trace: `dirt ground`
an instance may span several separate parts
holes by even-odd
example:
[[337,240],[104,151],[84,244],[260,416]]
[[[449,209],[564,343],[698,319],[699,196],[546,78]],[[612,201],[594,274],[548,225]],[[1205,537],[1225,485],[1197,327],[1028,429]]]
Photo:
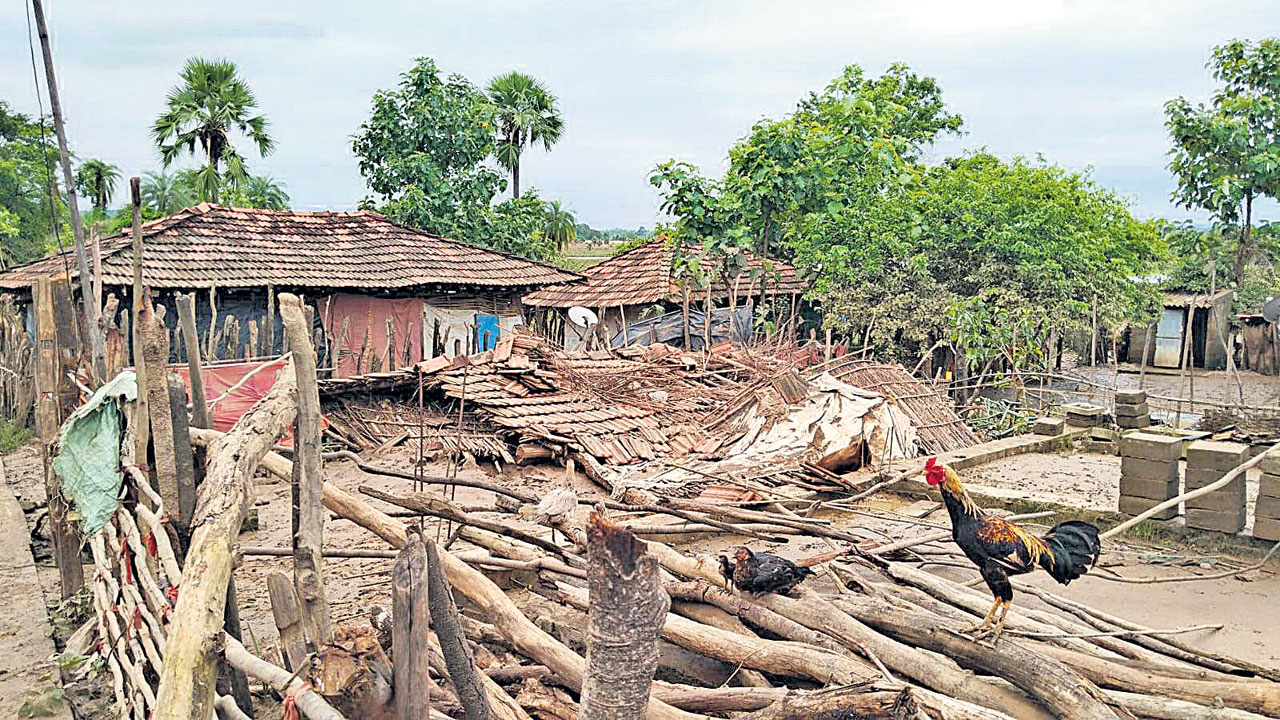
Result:
[[[1239,371],[1239,385],[1234,374],[1228,371],[1213,371],[1197,370],[1194,374],[1194,399],[1230,405],[1239,405],[1242,387],[1245,405],[1263,407],[1280,407],[1280,378],[1262,375],[1249,371]],[[1184,379],[1167,371],[1154,372],[1149,370],[1141,383],[1150,395],[1175,398],[1189,398],[1192,378]],[[1109,388],[1114,387],[1117,381],[1114,365],[1074,367],[1070,372],[1094,383]],[[1118,378],[1118,386],[1123,389],[1135,389],[1139,387],[1140,376],[1137,366],[1122,364]],[[1081,387],[1081,397],[1092,396],[1095,402],[1110,404],[1110,390]],[[1166,401],[1152,400],[1153,410],[1172,410],[1174,405]]]

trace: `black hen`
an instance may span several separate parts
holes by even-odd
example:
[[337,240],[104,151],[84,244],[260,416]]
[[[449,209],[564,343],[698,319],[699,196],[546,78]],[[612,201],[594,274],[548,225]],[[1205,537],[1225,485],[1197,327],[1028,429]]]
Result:
[[814,573],[809,568],[798,566],[790,560],[768,553],[754,553],[746,547],[739,547],[735,549],[733,563],[725,556],[720,557],[722,573],[727,581],[732,583],[738,590],[760,594],[767,593],[790,594],[799,583]]

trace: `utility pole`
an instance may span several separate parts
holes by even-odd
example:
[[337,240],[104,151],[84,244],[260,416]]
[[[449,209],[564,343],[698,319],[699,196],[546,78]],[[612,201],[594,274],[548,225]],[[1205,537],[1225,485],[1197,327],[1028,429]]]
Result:
[[98,322],[99,308],[95,305],[82,222],[78,210],[70,158],[56,80],[47,25],[41,0],[32,0],[39,38],[41,43],[52,114],[54,121],[72,226],[86,328],[89,339],[94,373],[99,383],[106,382],[105,356],[102,330]]

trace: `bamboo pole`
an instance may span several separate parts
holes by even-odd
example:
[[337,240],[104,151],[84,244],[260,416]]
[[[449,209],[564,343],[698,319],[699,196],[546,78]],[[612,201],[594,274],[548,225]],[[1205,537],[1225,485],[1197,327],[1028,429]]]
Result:
[[84,229],[79,211],[63,115],[52,56],[50,38],[44,12],[42,0],[32,0],[37,29],[42,49],[47,85],[58,144],[60,160],[73,232],[73,237],[86,329],[89,335],[93,370],[99,382],[105,382],[105,356],[103,336],[98,317],[99,306],[93,303],[94,294],[87,255]]
[[296,521],[294,527],[294,577],[311,641],[317,648],[327,643],[333,638],[333,628],[324,586],[322,554],[324,518],[322,482],[321,435],[323,430],[317,384],[315,357],[300,298],[289,293],[279,293],[279,309],[292,353],[297,386],[297,403],[294,470],[298,477],[294,490]]

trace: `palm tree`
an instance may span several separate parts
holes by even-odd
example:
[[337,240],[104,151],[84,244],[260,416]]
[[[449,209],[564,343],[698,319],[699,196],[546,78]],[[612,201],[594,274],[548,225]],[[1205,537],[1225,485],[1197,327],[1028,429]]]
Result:
[[562,252],[566,244],[573,242],[577,238],[576,220],[570,212],[562,207],[560,201],[553,201],[548,204],[546,222],[544,230],[547,237],[556,243],[557,252]]
[[207,162],[195,172],[196,190],[201,198],[217,203],[222,186],[235,188],[248,179],[244,161],[232,142],[231,131],[238,130],[255,144],[261,157],[269,155],[274,150],[274,142],[267,131],[267,121],[264,115],[252,115],[258,103],[248,85],[239,77],[234,63],[224,60],[208,60],[194,56],[187,61],[181,74],[182,83],[171,90],[167,98],[167,110],[156,119],[151,133],[166,168],[184,151],[195,156],[198,144]]
[[99,159],[90,159],[81,164],[75,176],[75,183],[79,192],[90,199],[95,210],[103,212],[110,202],[120,175],[118,167]]
[[158,172],[145,172],[141,184],[141,198],[143,203],[164,215],[171,214],[193,203],[191,189],[183,182],[181,177],[173,175],[162,170]]
[[245,203],[250,207],[277,210],[285,210],[289,209],[290,198],[283,185],[269,176],[250,176],[242,189]]
[[540,142],[547,151],[559,140],[563,132],[563,119],[560,114],[556,99],[541,82],[528,75],[514,71],[491,79],[488,88],[488,95],[496,110],[498,138],[495,153],[498,163],[511,171],[513,198],[520,196],[520,158],[525,147]]

